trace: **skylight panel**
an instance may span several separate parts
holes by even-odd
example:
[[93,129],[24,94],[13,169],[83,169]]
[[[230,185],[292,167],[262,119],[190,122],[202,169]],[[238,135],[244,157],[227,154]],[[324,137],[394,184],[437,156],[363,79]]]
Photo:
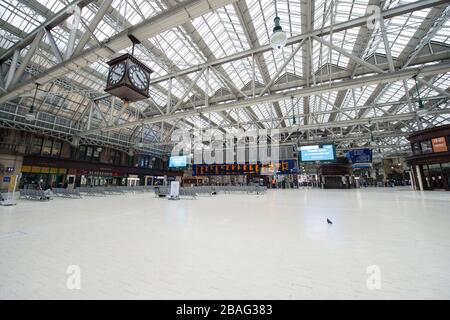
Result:
[[0,30],[0,47],[7,49],[14,45],[19,39],[17,37],[10,33],[5,31],[6,30]]
[[38,27],[45,19],[17,2],[16,0],[8,1],[0,0],[0,15],[2,20],[5,21],[15,27],[24,32],[29,33]]
[[[367,100],[371,95],[375,89],[377,85],[372,85],[368,86],[362,86],[361,88],[357,88],[353,89],[356,102],[356,106],[364,106]],[[345,108],[352,108],[354,107],[353,96],[352,90],[349,90],[346,97],[345,102],[346,103],[342,106]]]
[[[422,23],[431,9],[422,9],[424,10],[417,11],[385,20],[386,32],[391,51],[392,57],[397,57],[401,54],[412,37]],[[377,32],[377,39],[375,52],[382,54],[386,54],[384,44],[381,37],[382,37],[381,31],[378,27]]]
[[365,13],[369,0],[360,0],[356,1],[346,0],[335,1],[333,2],[321,0],[322,1],[315,1],[314,24],[314,29],[319,29],[323,27],[330,26],[332,22],[335,24],[348,21],[365,15]]
[[[205,60],[198,53],[192,45],[181,32],[178,27],[162,33],[150,39],[150,42],[160,49],[168,59],[174,63],[178,68],[183,69],[202,63]],[[162,58],[161,61],[165,61]]]
[[377,103],[383,103],[400,100],[405,94],[404,86],[402,81],[398,81],[394,83],[392,83],[388,86],[386,86],[379,98],[378,97]]
[[[258,39],[261,45],[268,44],[269,42],[269,37],[272,32],[273,26],[273,20],[275,17],[275,11],[274,4],[273,0],[251,0],[246,2],[249,9],[249,13],[252,19]],[[281,20],[281,25],[284,31],[288,32],[287,24],[288,20],[280,16]]]
[[227,56],[240,51],[250,49],[250,46],[247,42],[244,32],[234,9],[233,6],[227,6],[218,9],[214,12],[209,13],[201,17],[194,19],[193,24],[194,26],[216,58]]
[[443,43],[448,44],[450,44],[450,19],[448,19],[436,33],[431,40],[434,41]]
[[57,0],[35,0],[53,12],[57,12],[61,10],[66,6],[63,1]]

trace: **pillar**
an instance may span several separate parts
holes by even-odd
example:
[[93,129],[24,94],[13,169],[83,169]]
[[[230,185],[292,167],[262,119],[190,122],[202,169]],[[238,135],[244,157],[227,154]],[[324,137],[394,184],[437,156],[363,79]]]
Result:
[[422,174],[421,176],[420,166],[418,165],[414,166],[416,167],[417,178],[419,185],[420,192],[424,190],[423,185]]

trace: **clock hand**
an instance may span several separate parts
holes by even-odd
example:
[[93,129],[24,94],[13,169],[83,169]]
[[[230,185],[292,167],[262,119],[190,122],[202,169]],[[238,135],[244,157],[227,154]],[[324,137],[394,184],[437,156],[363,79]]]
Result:
[[141,76],[139,73],[136,73],[137,76],[142,83],[143,85],[145,82],[145,81]]

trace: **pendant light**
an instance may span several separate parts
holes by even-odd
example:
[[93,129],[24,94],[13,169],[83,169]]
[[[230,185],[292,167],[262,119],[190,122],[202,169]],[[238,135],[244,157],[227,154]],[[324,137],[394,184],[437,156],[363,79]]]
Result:
[[424,116],[429,112],[424,108],[423,103],[421,99],[419,90],[417,82],[417,75],[414,75],[413,77],[415,82],[416,92],[417,90],[418,102],[418,108],[416,112],[418,116]]
[[294,103],[293,99],[294,101],[294,97],[292,95],[291,98],[291,104],[293,112],[293,120],[292,122],[295,126],[296,124],[295,109]]
[[287,38],[287,34],[283,31],[281,26],[280,23],[280,19],[278,16],[276,1],[277,0],[274,0],[275,11],[274,26],[272,35],[270,37],[270,45],[275,49],[281,49],[286,44]]
[[36,113],[34,111],[34,105],[38,88],[39,84],[37,82],[36,84],[36,88],[33,99],[32,104],[30,107],[29,111],[25,115],[25,120],[30,121],[35,121],[36,119]]

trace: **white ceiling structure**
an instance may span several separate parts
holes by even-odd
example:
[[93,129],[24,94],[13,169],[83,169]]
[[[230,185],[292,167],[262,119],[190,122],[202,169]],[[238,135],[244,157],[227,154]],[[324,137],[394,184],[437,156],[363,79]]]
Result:
[[[0,0],[0,126],[42,133],[70,141],[76,136],[84,143],[113,146],[125,150],[132,148],[151,154],[165,154],[172,149],[171,135],[175,129],[215,129],[222,134],[238,128],[252,130],[277,128],[283,133],[282,142],[290,143],[335,142],[340,149],[364,147],[373,139],[378,153],[385,155],[403,154],[410,149],[405,137],[414,130],[450,123],[450,6],[448,1],[364,0],[277,0],[276,4],[283,29],[289,38],[284,48],[275,51],[269,44],[275,13],[275,2],[271,0],[155,0]],[[124,107],[122,101],[104,93],[108,71],[107,61],[113,57],[131,50],[130,33],[142,42],[134,50],[135,56],[154,70],[150,83],[150,98]],[[36,88],[37,120],[27,121],[24,117],[32,103]],[[427,112],[424,116],[417,113],[419,95]],[[79,13],[81,18],[79,24],[75,18]],[[380,19],[373,19],[378,12]]]

